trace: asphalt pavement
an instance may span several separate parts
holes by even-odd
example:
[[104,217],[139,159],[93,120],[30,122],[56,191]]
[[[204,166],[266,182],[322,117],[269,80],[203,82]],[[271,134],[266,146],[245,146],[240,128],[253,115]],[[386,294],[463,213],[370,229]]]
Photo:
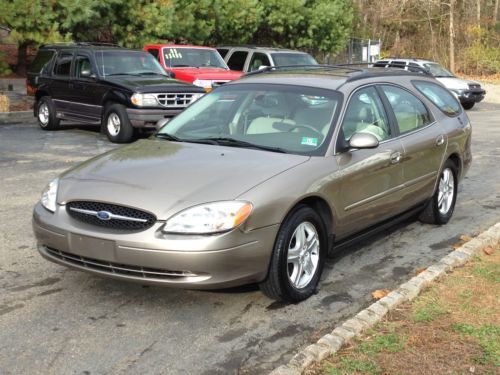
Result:
[[286,305],[268,300],[255,285],[222,291],[190,291],[139,285],[102,278],[66,268],[46,261],[37,253],[31,227],[32,209],[45,185],[65,169],[115,147],[95,128],[70,126],[58,131],[41,131],[35,123],[0,125],[0,374],[103,374],[138,373],[171,374],[261,374],[289,361],[293,354],[333,329],[335,325],[367,306],[375,289],[392,289],[412,277],[417,269],[431,265],[449,252],[462,234],[475,235],[500,220],[500,105],[482,104],[467,112],[473,125],[473,166],[460,187],[455,213],[450,223],[442,227],[423,224],[410,220],[352,247],[328,262],[317,294],[297,305]]

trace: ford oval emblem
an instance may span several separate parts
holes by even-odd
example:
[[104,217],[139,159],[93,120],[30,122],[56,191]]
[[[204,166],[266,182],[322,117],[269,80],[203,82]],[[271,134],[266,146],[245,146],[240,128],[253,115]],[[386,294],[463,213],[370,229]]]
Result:
[[111,213],[107,211],[98,211],[96,215],[100,220],[110,220],[111,218]]

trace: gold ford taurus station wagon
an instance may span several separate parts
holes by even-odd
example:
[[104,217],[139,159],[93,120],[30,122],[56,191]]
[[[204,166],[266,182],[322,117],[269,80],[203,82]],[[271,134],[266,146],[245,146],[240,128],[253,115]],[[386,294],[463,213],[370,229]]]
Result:
[[202,289],[226,287],[257,282],[268,297],[285,301],[301,301],[314,293],[321,275],[326,256],[341,244],[400,217],[418,213],[423,222],[441,224],[448,222],[454,210],[458,184],[471,164],[471,126],[458,101],[435,79],[397,69],[359,69],[323,66],[290,68],[269,68],[220,87],[193,104],[163,127],[155,136],[98,156],[64,173],[48,185],[34,210],[33,225],[40,253],[48,260],[81,270],[118,279],[177,287]]

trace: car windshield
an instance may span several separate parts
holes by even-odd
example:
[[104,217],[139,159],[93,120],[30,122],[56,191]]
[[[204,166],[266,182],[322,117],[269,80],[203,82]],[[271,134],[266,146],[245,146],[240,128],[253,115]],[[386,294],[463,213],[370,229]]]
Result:
[[318,65],[317,61],[310,55],[305,53],[272,53],[271,55],[276,66],[284,66],[305,65]]
[[432,76],[439,77],[454,77],[454,75],[446,69],[439,64],[435,63],[426,63],[424,64],[423,64],[427,71],[429,71]]
[[332,123],[342,96],[336,91],[298,86],[263,84],[235,84],[220,87],[190,106],[161,129],[156,136],[172,140],[259,149],[297,154],[324,155],[333,131]]
[[211,49],[195,48],[164,48],[163,51],[166,67],[190,67],[217,68],[228,69],[226,64],[217,51]]
[[141,51],[118,50],[114,51],[97,51],[95,54],[100,75],[104,76],[117,75],[166,75],[166,73],[159,63],[154,58],[151,54]]

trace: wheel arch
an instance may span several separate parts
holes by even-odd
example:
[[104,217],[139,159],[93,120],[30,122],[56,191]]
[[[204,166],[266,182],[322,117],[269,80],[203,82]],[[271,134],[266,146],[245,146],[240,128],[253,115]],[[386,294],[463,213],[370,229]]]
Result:
[[330,253],[333,246],[334,238],[334,224],[335,220],[334,215],[334,210],[330,206],[325,199],[321,197],[316,195],[304,197],[303,198],[295,202],[286,213],[284,216],[284,218],[288,217],[298,206],[305,205],[310,207],[316,211],[322,220],[324,224],[328,243],[327,246],[328,253]]

